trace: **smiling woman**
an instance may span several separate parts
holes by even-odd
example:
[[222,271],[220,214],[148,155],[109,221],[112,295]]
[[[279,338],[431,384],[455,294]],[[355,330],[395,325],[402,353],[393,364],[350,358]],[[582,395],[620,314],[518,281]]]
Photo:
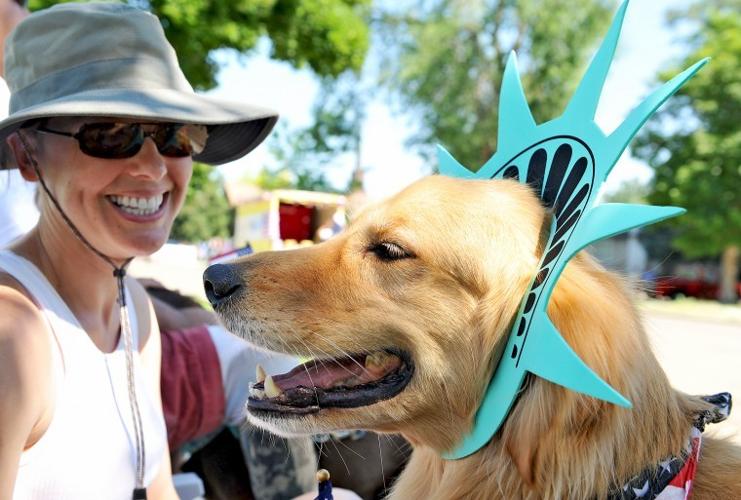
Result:
[[63,4],[27,17],[9,37],[5,54],[6,77],[11,91],[10,116],[0,123],[2,169],[17,168],[26,180],[39,183],[40,220],[34,229],[0,254],[0,498],[113,499],[174,497],[160,395],[160,335],[150,302],[142,287],[125,275],[132,257],[151,254],[163,245],[186,195],[194,160],[217,165],[246,155],[266,137],[278,117],[271,111],[239,103],[222,102],[195,94],[182,73],[157,18],[141,10],[118,4]]

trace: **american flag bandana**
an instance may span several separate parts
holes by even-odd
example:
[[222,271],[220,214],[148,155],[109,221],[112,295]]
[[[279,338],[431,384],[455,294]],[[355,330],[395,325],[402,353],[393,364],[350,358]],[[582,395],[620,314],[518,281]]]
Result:
[[727,392],[701,398],[707,402],[712,403],[713,407],[698,414],[691,429],[689,438],[681,455],[677,456],[669,456],[655,465],[650,466],[641,473],[628,481],[620,488],[611,492],[608,496],[608,500],[688,500],[690,497],[692,485],[700,455],[702,440],[702,433],[707,424],[721,422],[727,418],[732,407],[731,395]]

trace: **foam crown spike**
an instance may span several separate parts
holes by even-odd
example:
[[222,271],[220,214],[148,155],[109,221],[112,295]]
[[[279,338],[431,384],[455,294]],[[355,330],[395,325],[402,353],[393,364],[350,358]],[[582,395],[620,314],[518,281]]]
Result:
[[498,150],[476,173],[461,165],[442,147],[438,146],[439,172],[444,175],[472,179],[493,179],[510,178],[530,185],[553,214],[549,239],[535,275],[523,299],[505,348],[483,397],[472,428],[455,449],[444,455],[447,459],[458,459],[472,454],[488,443],[504,422],[528,373],[538,376],[572,390],[627,408],[632,404],[590,369],[569,346],[548,317],[546,309],[557,280],[568,262],[579,250],[599,240],[683,213],[682,208],[621,204],[596,204],[597,193],[617,160],[641,126],[657,109],[706,63],[707,59],[701,60],[658,88],[633,110],[619,127],[608,136],[593,121],[604,83],[614,54],[628,1],[620,6],[608,32],[561,117],[536,125],[527,102],[518,73],[516,55],[510,53],[503,76],[499,109]]

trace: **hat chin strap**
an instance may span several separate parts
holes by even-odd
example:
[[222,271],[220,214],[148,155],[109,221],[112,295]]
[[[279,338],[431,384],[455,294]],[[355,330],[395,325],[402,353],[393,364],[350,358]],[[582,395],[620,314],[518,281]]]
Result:
[[134,257],[127,258],[121,266],[117,266],[112,259],[96,249],[82,234],[66,214],[47,186],[34,157],[31,153],[31,149],[23,133],[18,130],[18,135],[26,155],[33,167],[43,189],[65,222],[76,237],[90,250],[113,268],[113,275],[117,282],[117,300],[120,311],[120,328],[124,339],[128,388],[129,397],[135,436],[136,456],[135,471],[136,486],[131,497],[135,500],[146,499],[146,490],[143,484],[145,467],[145,452],[142,422],[137,396],[133,368],[133,338],[125,291],[124,278],[126,274],[126,269]]

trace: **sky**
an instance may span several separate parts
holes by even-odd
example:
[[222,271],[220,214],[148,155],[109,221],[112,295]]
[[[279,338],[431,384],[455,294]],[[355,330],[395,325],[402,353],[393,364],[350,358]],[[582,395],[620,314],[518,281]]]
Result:
[[[666,10],[689,4],[689,0],[631,0],[626,14],[616,55],[605,85],[595,119],[598,125],[607,133],[617,127],[631,109],[656,86],[656,74],[684,55],[684,49],[678,41],[679,33],[666,26]],[[259,47],[254,55],[239,58],[227,53],[219,54],[219,61],[224,65],[217,77],[219,84],[209,95],[226,99],[254,103],[277,110],[291,128],[309,125],[311,105],[318,89],[317,80],[308,69],[297,70],[285,63],[270,60],[267,56],[267,42]],[[376,99],[370,103],[362,134],[362,164],[365,170],[364,187],[371,200],[383,199],[430,172],[428,167],[414,151],[405,147],[404,143],[414,129],[408,117],[397,114],[384,100]],[[604,186],[605,191],[613,191],[625,181],[633,179],[648,181],[651,176],[651,169],[625,151]],[[257,173],[271,159],[265,143],[242,160],[219,167],[227,182]],[[347,184],[352,169],[349,165],[345,168],[334,168],[328,172],[330,181],[340,187]]]

